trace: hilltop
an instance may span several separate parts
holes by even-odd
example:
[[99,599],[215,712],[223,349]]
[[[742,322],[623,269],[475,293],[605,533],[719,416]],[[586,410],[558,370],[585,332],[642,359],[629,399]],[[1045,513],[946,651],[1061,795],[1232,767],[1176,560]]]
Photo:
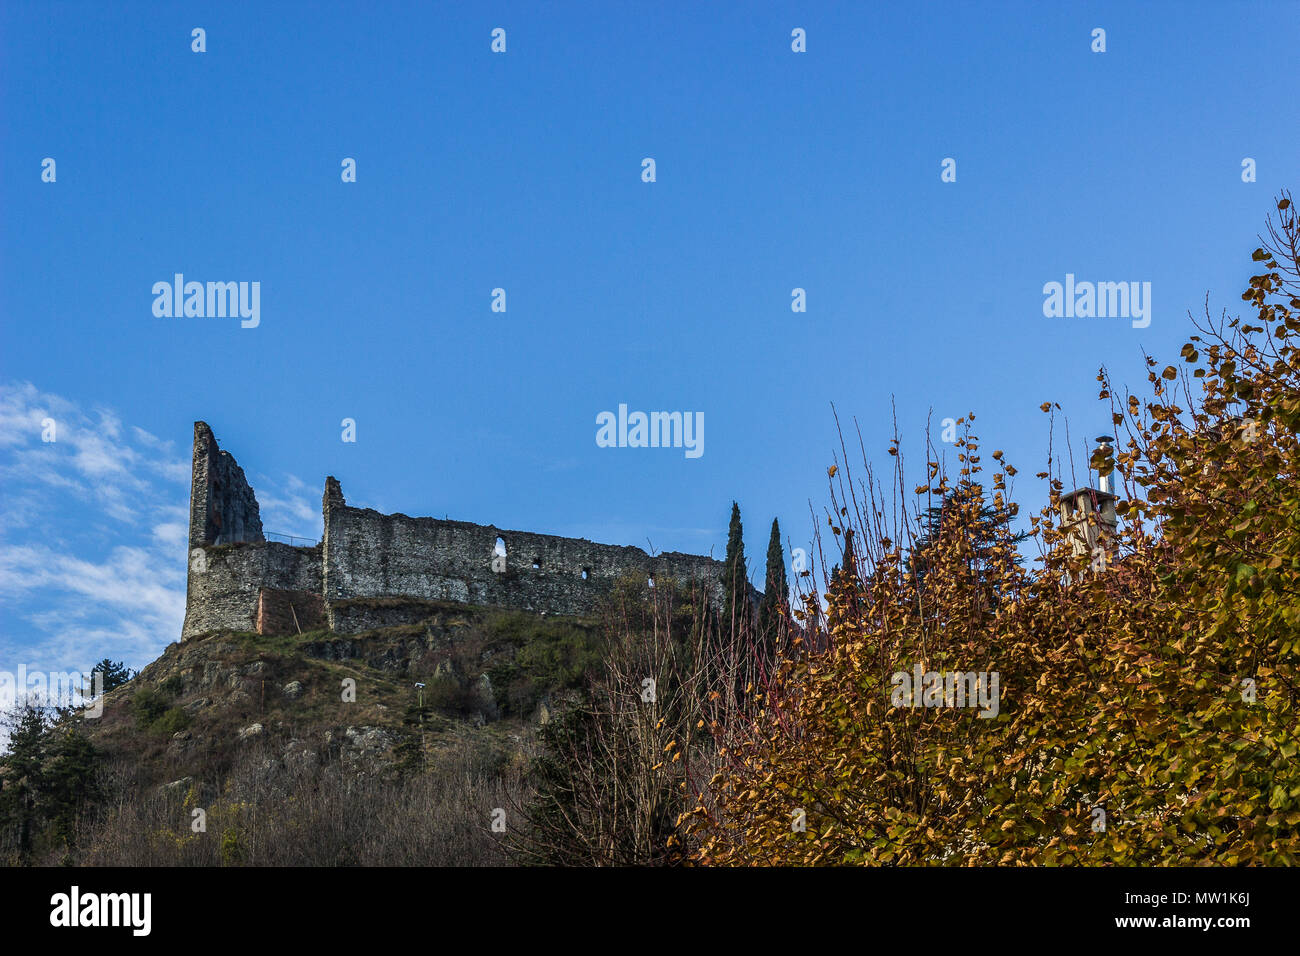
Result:
[[[477,855],[487,847],[491,810],[506,803],[524,772],[536,729],[580,684],[584,672],[601,654],[596,621],[446,603],[429,606],[426,622],[342,635],[320,630],[285,637],[220,631],[174,643],[130,681],[105,695],[103,716],[82,723],[122,798],[89,845],[87,862],[233,862],[247,860],[248,819],[276,808],[310,831],[323,813],[362,816],[400,803],[392,794],[413,786],[427,799],[444,800],[440,838],[478,844],[471,858],[421,862],[495,862]],[[352,835],[336,848],[345,858],[281,849],[286,862],[342,863],[366,843]],[[196,809],[203,810],[210,833],[214,814],[231,837],[207,842],[186,831]]]

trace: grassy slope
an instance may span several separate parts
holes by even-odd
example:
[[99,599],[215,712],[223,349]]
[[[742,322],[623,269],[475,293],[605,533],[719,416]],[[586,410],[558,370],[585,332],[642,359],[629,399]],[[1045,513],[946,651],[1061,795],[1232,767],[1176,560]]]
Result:
[[[173,644],[131,682],[107,695],[103,718],[85,723],[95,744],[104,751],[123,783],[146,790],[187,776],[215,791],[242,751],[255,744],[283,764],[344,762],[362,771],[383,769],[392,764],[391,746],[413,731],[402,720],[417,698],[416,681],[425,683],[424,700],[433,712],[425,719],[425,751],[431,760],[440,751],[469,747],[490,761],[518,761],[541,706],[572,688],[599,652],[594,622],[448,604],[432,607],[433,617],[424,625],[385,628],[349,637],[322,632],[276,637],[220,632]],[[343,700],[343,680],[355,680],[355,702]],[[263,732],[240,739],[240,731],[261,723]],[[284,690],[295,681],[302,685],[296,696]]]

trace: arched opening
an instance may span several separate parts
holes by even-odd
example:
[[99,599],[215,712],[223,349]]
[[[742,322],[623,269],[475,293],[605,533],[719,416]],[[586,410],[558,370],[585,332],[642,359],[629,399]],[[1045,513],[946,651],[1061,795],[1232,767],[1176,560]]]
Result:
[[585,581],[589,580],[590,572],[588,568],[583,568],[581,571],[581,578]]
[[497,537],[491,553],[491,570],[496,573],[504,573],[506,570],[506,546],[503,537]]
[[652,574],[648,579],[647,583],[649,588],[655,588],[655,580]]

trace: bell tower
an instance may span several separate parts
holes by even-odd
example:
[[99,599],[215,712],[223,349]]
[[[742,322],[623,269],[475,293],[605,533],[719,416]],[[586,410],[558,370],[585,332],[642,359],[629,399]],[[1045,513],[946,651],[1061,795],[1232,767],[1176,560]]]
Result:
[[[1090,556],[1094,570],[1102,570],[1113,558],[1112,542],[1117,531],[1118,521],[1115,504],[1119,497],[1111,489],[1111,474],[1098,477],[1098,487],[1082,486],[1060,497],[1059,506],[1062,528],[1070,538],[1073,552],[1076,556]],[[1113,436],[1103,435],[1096,439],[1100,449],[1109,452],[1114,440]]]

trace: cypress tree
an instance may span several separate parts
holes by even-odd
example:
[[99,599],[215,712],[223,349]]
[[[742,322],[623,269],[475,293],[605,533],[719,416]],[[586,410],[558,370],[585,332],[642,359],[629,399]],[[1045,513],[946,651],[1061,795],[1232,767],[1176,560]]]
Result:
[[758,626],[761,643],[760,650],[770,661],[780,645],[784,626],[782,614],[788,599],[788,587],[778,519],[773,519],[767,554],[765,591],[759,607]]
[[733,501],[722,581],[724,589],[723,622],[724,633],[739,632],[748,610],[748,574],[744,555],[743,530],[738,504]]

